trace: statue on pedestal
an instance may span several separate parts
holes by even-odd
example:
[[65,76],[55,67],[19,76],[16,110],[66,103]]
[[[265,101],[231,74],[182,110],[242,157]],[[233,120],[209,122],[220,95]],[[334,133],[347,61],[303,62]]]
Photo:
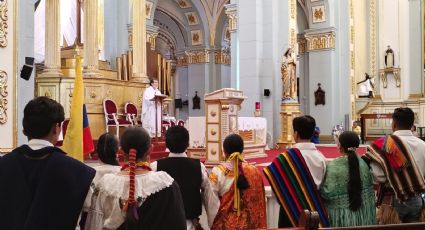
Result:
[[394,53],[390,46],[388,44],[385,56],[385,68],[393,68],[394,66]]
[[292,48],[288,48],[284,55],[281,66],[282,88],[282,101],[297,101],[297,84],[296,69],[296,65],[295,60],[293,56],[293,52]]

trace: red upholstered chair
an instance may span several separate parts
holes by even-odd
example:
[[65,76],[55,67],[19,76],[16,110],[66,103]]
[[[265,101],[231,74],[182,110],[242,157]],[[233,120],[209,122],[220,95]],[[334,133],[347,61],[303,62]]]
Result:
[[183,120],[178,120],[177,123],[178,126],[180,126],[184,127],[185,123]]
[[142,123],[139,115],[138,114],[137,108],[133,103],[129,102],[128,102],[125,104],[124,111],[125,109],[126,119],[129,121],[135,126],[142,126]]
[[166,121],[162,121],[162,130],[161,130],[163,135],[164,134],[165,134],[168,129],[168,128],[172,127],[171,126],[170,122]]
[[109,127],[115,127],[116,129],[116,135],[119,136],[119,127],[127,127],[132,126],[132,123],[128,121],[124,118],[122,118],[124,115],[118,113],[116,105],[114,101],[110,99],[106,99],[103,101],[104,113],[105,115],[106,131],[109,132]]
[[170,121],[170,126],[172,127],[176,125],[175,121],[171,120]]

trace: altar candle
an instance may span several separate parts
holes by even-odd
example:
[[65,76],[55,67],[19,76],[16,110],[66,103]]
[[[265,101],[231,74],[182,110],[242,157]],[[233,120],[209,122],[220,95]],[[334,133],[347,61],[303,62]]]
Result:
[[260,102],[255,102],[255,108],[256,110],[260,110],[261,106],[260,107]]

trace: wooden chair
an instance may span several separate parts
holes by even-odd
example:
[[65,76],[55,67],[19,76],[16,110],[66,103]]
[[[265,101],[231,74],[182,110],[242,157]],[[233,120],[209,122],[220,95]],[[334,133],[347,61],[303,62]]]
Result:
[[132,103],[131,102],[127,102],[125,105],[124,110],[126,117],[127,120],[131,122],[134,126],[142,126],[142,121],[141,123],[140,115],[138,115],[138,111],[136,106]]
[[125,119],[123,114],[119,114],[117,110],[117,107],[115,103],[112,99],[105,99],[103,102],[104,113],[105,115],[106,132],[109,132],[109,127],[115,127],[116,129],[116,135],[119,136],[119,128],[122,127],[128,127],[134,125],[130,122]]

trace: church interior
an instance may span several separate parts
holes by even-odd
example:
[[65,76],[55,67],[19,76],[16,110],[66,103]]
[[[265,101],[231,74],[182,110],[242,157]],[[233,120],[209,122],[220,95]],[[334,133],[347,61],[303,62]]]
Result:
[[[65,118],[70,117],[74,83],[77,73],[77,55],[83,59],[84,104],[87,110],[89,124],[94,141],[105,132],[119,135],[128,127],[140,125],[144,92],[151,79],[156,79],[163,94],[161,132],[174,125],[184,125],[190,132],[189,156],[200,159],[211,166],[225,160],[221,144],[230,133],[240,133],[245,143],[245,158],[260,169],[268,165],[282,150],[294,144],[292,120],[299,115],[310,115],[315,118],[320,140],[318,147],[329,160],[339,156],[335,143],[335,134],[345,130],[354,130],[365,144],[391,132],[391,115],[396,107],[408,107],[414,110],[416,134],[425,140],[425,0],[93,0],[0,0],[0,154],[5,154],[28,141],[22,131],[23,108],[33,97],[44,96],[58,101],[65,108]],[[276,228],[279,206],[266,179],[267,227]],[[166,157],[168,153],[162,142],[158,140],[154,158]],[[87,163],[95,161],[91,155],[86,157]],[[363,154],[366,150],[365,145],[361,145],[359,152]]]

